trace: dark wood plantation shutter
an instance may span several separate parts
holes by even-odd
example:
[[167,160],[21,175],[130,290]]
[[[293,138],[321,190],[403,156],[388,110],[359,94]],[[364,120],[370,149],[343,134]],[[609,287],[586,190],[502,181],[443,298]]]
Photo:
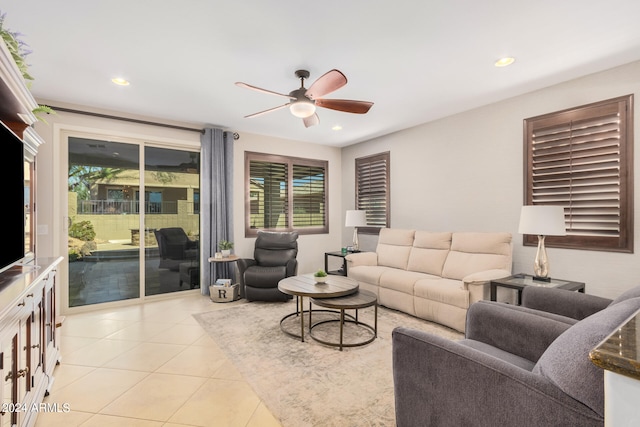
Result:
[[256,236],[258,230],[288,231],[295,230],[302,234],[328,233],[327,207],[328,193],[327,167],[329,162],[321,160],[296,158],[284,156],[245,152],[245,236]]
[[[584,249],[633,252],[633,180],[632,176],[633,120],[633,95],[618,98],[525,120],[525,127],[526,205],[558,205],[564,207],[567,236],[547,236],[545,243],[549,246]],[[537,244],[537,236],[525,236],[525,244]]]
[[366,211],[367,223],[368,227],[359,227],[359,232],[370,233],[378,232],[380,228],[389,227],[390,188],[390,153],[386,152],[370,156],[355,159],[356,179],[356,209]]
[[295,229],[306,227],[323,227],[326,222],[326,189],[325,168],[321,166],[303,165],[293,164],[293,225]]
[[287,219],[288,203],[287,197],[288,189],[288,169],[285,163],[254,160],[251,160],[249,168],[250,172],[250,227],[254,229],[267,229],[288,228],[288,217]]

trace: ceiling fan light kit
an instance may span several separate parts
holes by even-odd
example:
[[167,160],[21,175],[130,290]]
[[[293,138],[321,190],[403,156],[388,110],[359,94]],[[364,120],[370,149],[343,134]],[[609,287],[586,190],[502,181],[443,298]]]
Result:
[[288,95],[260,88],[240,82],[235,83],[238,86],[261,92],[288,98],[290,101],[286,104],[256,113],[246,116],[246,118],[251,118],[281,109],[288,106],[290,111],[294,116],[302,119],[305,127],[313,126],[319,124],[319,119],[316,113],[316,107],[326,108],[349,113],[363,114],[367,113],[373,104],[373,102],[336,99],[324,99],[322,97],[346,85],[347,81],[346,77],[338,70],[334,69],[319,77],[307,90],[304,86],[304,80],[311,76],[308,70],[297,70],[295,73],[296,77],[300,79],[301,84],[300,88],[290,92]]
[[310,116],[314,114],[316,109],[314,104],[310,102],[299,101],[291,104],[289,108],[293,115],[299,118],[305,118]]

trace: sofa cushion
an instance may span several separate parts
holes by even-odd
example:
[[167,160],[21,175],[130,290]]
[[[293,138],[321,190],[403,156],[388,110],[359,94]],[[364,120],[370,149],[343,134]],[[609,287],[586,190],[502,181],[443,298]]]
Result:
[[547,349],[540,358],[532,371],[547,378],[556,385],[565,393],[592,409],[601,416],[604,416],[604,387],[603,370],[592,363],[589,357],[590,351],[594,348],[640,308],[640,298],[633,298],[608,307],[586,318],[572,326],[557,338]]
[[441,276],[445,260],[450,249],[452,232],[436,232],[416,231],[412,248],[410,253],[407,270],[426,273]]
[[244,282],[251,285],[249,286],[260,288],[274,288],[274,284],[286,277],[286,266],[261,266],[255,265],[249,267],[244,273]]
[[389,268],[381,274],[379,286],[382,288],[391,289],[411,295],[414,295],[414,284],[419,280],[429,276],[424,273],[394,269]]
[[378,265],[402,269],[406,271],[408,262],[409,255],[413,244],[415,231],[411,230],[396,229],[382,228],[380,232],[376,251],[378,255]]
[[444,303],[466,309],[469,307],[469,292],[463,289],[463,283],[457,280],[446,279],[438,277],[433,277],[417,280],[414,286],[414,293],[415,297]]
[[512,254],[511,233],[487,233],[457,232],[452,235],[451,250],[448,255],[444,266],[442,276],[448,278],[461,280],[468,275],[480,271],[495,269],[511,270]]
[[363,282],[375,285],[379,285],[380,277],[384,272],[390,269],[389,267],[375,266],[355,266],[357,267],[348,268],[348,277],[358,281],[359,282]]

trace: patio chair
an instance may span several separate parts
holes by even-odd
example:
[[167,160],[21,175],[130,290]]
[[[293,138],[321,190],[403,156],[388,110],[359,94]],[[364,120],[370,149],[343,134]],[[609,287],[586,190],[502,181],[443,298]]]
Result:
[[160,255],[160,259],[159,268],[168,269],[172,271],[179,271],[180,264],[186,261],[197,261],[198,253],[198,242],[190,240],[184,230],[179,227],[171,227],[159,229],[154,231],[158,244]]

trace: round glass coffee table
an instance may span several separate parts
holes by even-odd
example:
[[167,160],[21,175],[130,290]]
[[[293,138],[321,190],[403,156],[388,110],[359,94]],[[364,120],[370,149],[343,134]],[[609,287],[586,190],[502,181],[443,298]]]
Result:
[[[297,296],[296,311],[285,316],[280,320],[281,329],[287,334],[294,337],[299,338],[304,342],[304,313],[307,312],[311,318],[312,311],[310,302],[309,310],[304,311],[304,297],[319,299],[340,297],[353,294],[357,292],[359,287],[358,282],[345,276],[329,275],[325,283],[316,283],[312,274],[307,274],[285,278],[279,282],[278,289],[282,292],[289,295]],[[300,334],[295,334],[288,331],[282,327],[283,322],[294,316],[300,316]],[[309,326],[311,328],[311,320]]]

